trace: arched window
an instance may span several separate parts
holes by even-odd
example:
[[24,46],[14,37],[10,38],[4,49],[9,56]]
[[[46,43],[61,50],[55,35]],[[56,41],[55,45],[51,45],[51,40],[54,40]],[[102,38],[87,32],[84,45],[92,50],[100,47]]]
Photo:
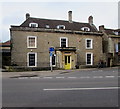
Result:
[[29,27],[38,27],[38,23],[29,23]]
[[58,24],[57,29],[65,29],[65,26],[63,25],[59,25]]
[[81,30],[84,31],[90,31],[90,28],[86,27],[82,27]]

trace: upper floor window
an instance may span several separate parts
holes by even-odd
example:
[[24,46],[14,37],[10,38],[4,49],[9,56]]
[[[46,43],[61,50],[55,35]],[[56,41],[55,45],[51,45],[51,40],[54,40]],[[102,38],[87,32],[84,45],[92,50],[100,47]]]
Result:
[[31,23],[30,22],[29,27],[38,27],[38,24],[36,23]]
[[93,39],[86,39],[86,49],[92,49],[93,47]]
[[86,31],[90,31],[90,28],[86,27],[82,27],[81,30]]
[[37,46],[37,37],[35,36],[28,36],[27,39],[27,47],[30,48],[36,48]]
[[68,38],[64,37],[61,37],[60,40],[60,47],[68,47]]
[[65,29],[65,26],[63,25],[59,25],[58,24],[57,29]]

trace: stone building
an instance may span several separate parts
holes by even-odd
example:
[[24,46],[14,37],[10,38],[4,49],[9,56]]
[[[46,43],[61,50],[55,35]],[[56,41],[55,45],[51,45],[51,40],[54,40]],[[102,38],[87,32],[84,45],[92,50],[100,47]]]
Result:
[[100,25],[102,26],[99,26],[99,31],[100,31],[104,34],[103,37],[103,52],[104,56],[103,56],[105,61],[106,61],[108,67],[118,65],[120,65],[120,29],[109,29],[104,27],[104,25]]
[[72,20],[72,11],[68,11],[68,20],[61,20],[45,19],[30,17],[30,14],[26,13],[26,20],[19,26],[11,26],[10,30],[11,36],[11,41],[12,45],[11,52],[11,56],[12,64],[15,64],[22,67],[30,67],[49,68],[50,66],[50,54],[49,50],[51,47],[54,48],[54,52],[52,54],[52,66],[57,68],[68,69],[73,69],[77,67],[84,66],[96,66],[101,59],[103,58],[102,43],[102,36],[103,34],[99,32],[93,23],[93,18],[91,15],[88,19],[88,23],[86,23],[76,22]]
[[11,65],[11,50],[10,52],[11,45],[9,40],[3,43],[0,43],[0,50],[1,48],[0,53],[2,58],[1,63],[2,61],[2,66],[7,66]]

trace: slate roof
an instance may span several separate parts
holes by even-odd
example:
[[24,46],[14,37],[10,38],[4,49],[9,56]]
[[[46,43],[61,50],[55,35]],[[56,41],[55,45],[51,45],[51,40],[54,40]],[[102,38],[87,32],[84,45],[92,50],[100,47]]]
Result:
[[10,46],[10,40],[7,41],[3,43],[0,43],[0,46],[5,47],[9,46],[8,47]]
[[47,19],[37,18],[30,17],[24,21],[20,26],[21,27],[29,27],[29,24],[32,23],[37,23],[38,24],[38,28],[46,28],[46,25],[49,25],[50,27],[50,29],[56,29],[58,25],[64,25],[65,26],[65,30],[71,30],[78,31],[82,31],[81,28],[86,27],[90,28],[90,32],[98,32],[98,31],[94,24],[91,25],[88,23],[74,22],[74,21],[71,23],[68,22],[70,21],[60,20]]
[[111,35],[116,35],[115,32],[118,32],[118,35],[120,35],[120,29],[105,29],[107,28],[104,29],[106,34]]

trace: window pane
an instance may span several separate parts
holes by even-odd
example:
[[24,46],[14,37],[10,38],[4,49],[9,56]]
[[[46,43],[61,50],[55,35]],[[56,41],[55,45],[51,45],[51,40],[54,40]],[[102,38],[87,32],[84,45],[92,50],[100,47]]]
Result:
[[29,66],[35,66],[35,54],[29,54]]
[[91,48],[91,40],[87,40],[87,48]]
[[118,52],[120,52],[120,41],[118,44]]
[[65,65],[67,65],[67,56],[65,56]]
[[61,47],[66,47],[66,39],[61,39]]
[[120,62],[120,56],[118,54],[118,62]]
[[91,64],[91,54],[87,54],[87,64]]
[[31,24],[31,27],[36,27],[36,24]]
[[56,56],[52,55],[52,65],[55,65],[55,57]]
[[68,56],[68,63],[70,63],[70,56]]
[[38,27],[38,24],[36,23],[30,23],[29,26],[32,27]]
[[29,37],[29,47],[35,47],[35,37]]

